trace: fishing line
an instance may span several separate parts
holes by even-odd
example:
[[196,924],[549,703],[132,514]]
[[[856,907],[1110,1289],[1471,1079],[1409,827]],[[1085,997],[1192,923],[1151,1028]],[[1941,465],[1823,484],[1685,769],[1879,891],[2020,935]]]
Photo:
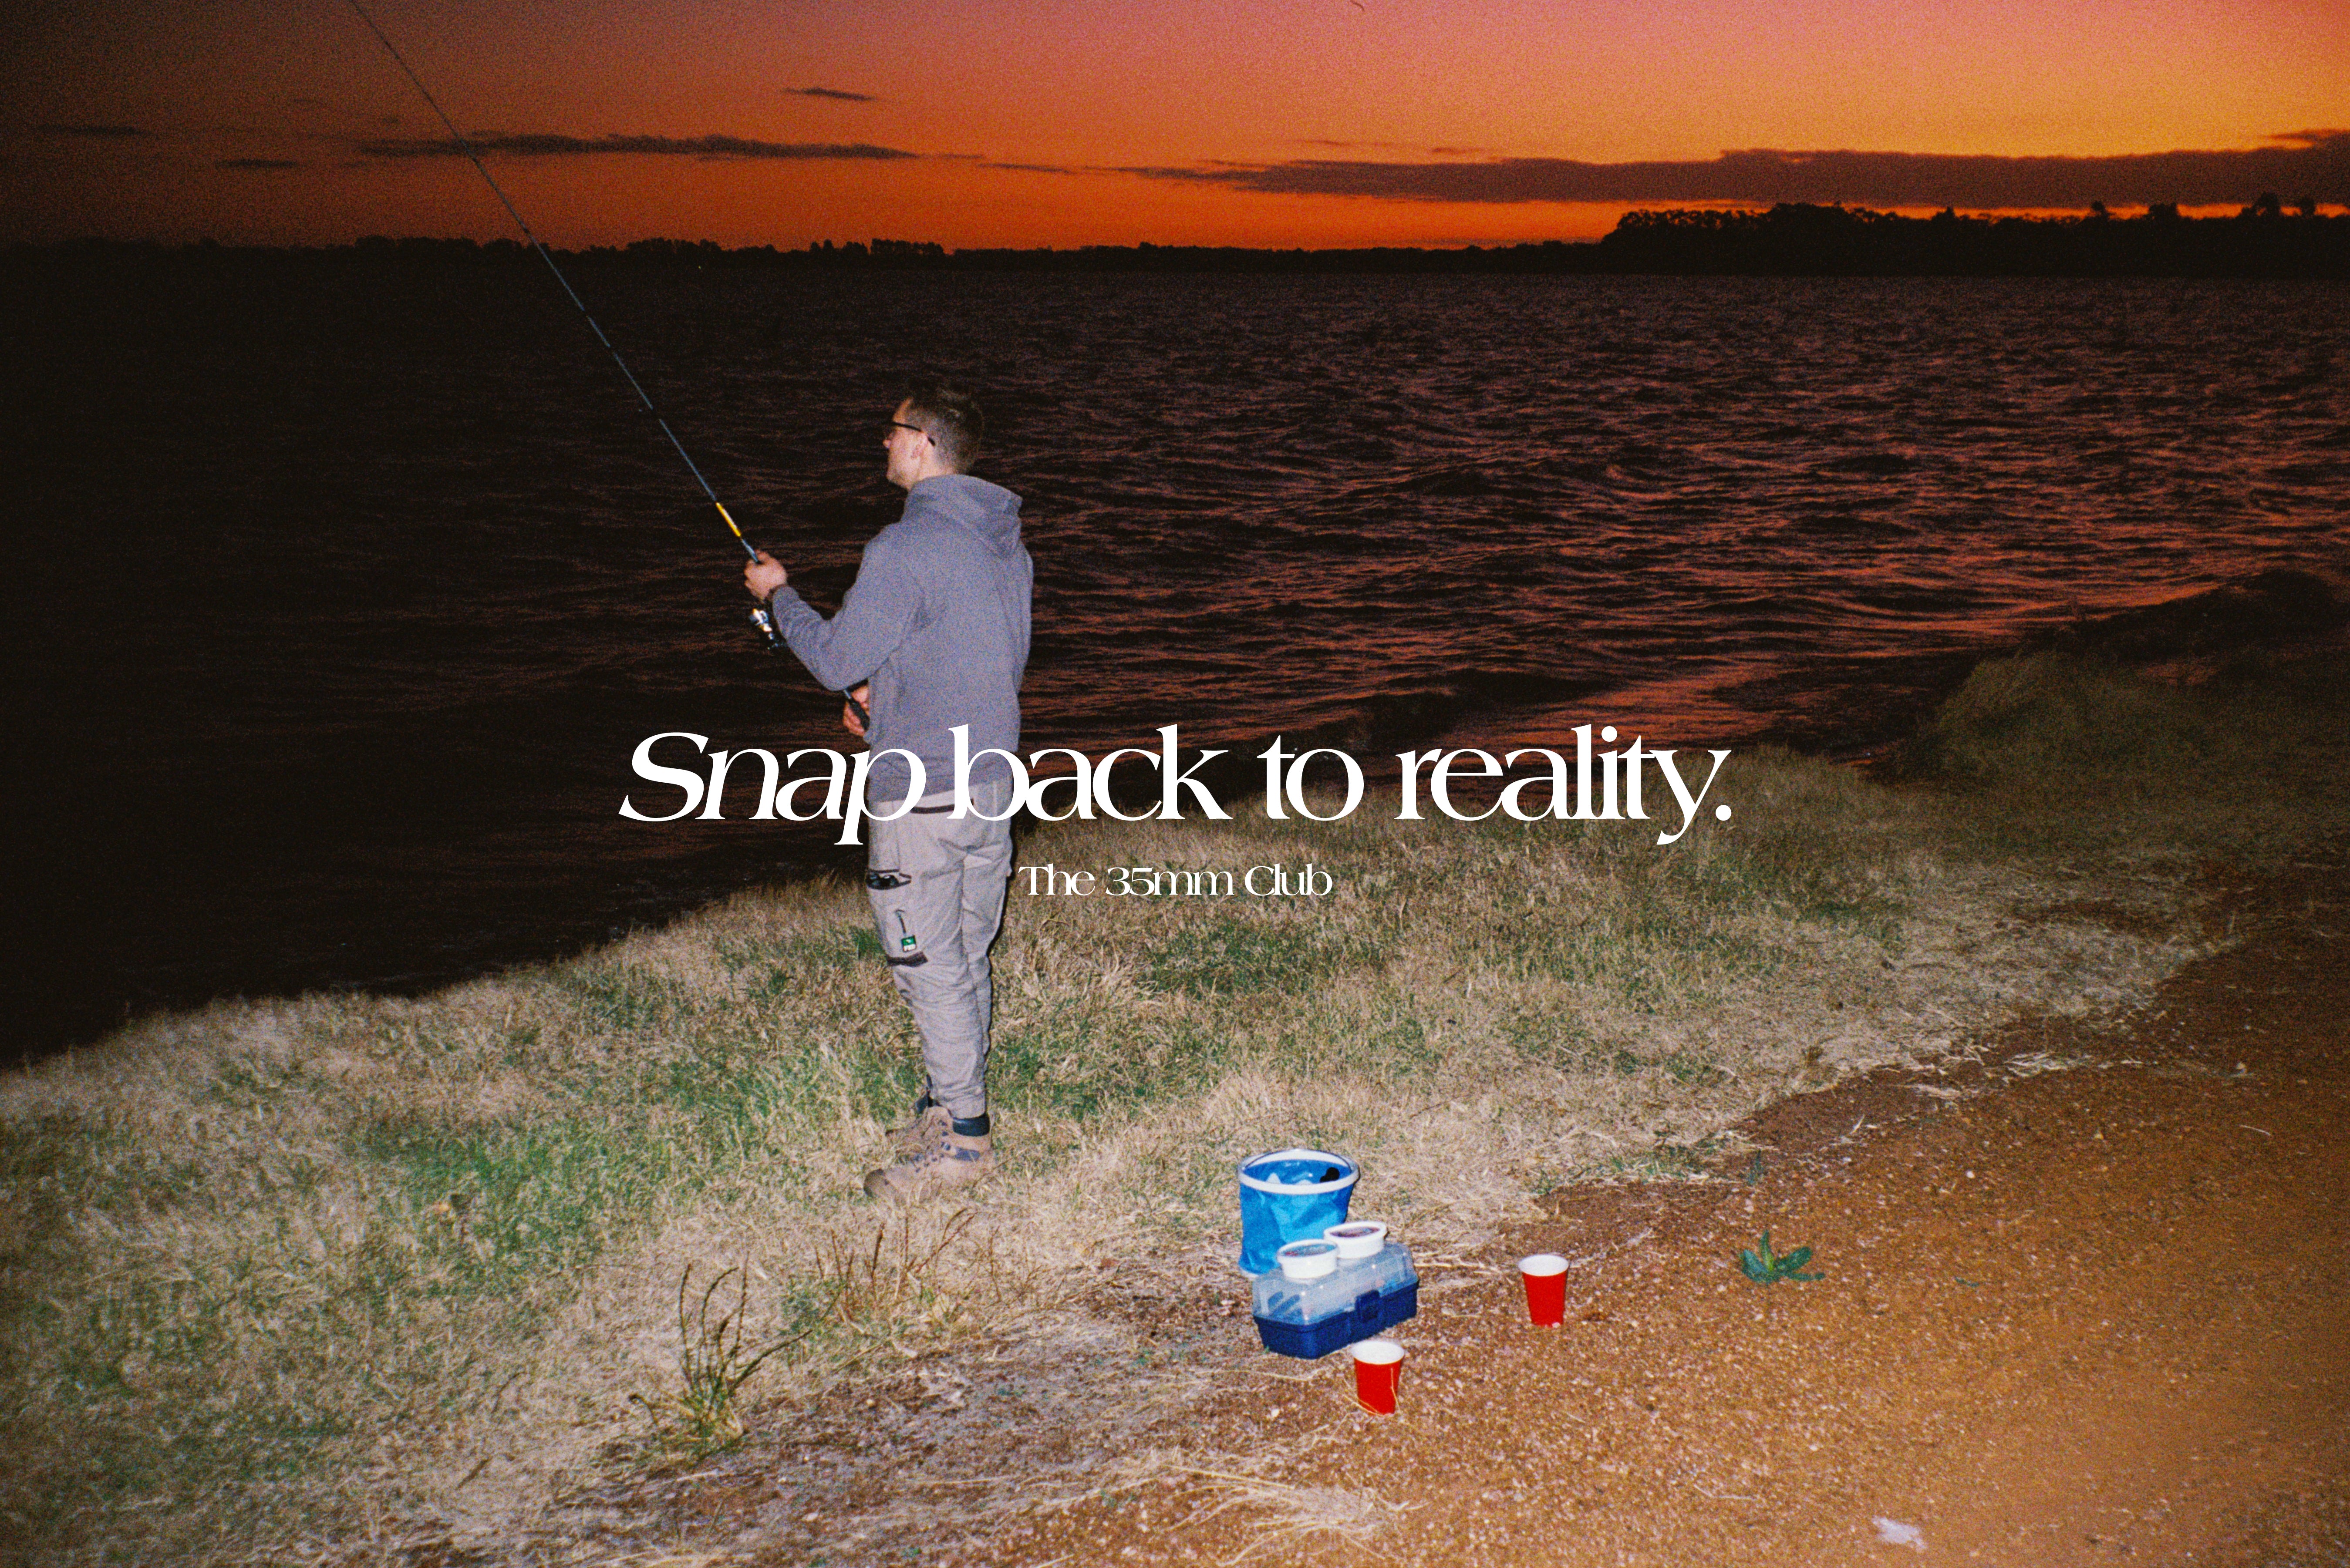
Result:
[[[646,410],[650,415],[736,539],[754,561],[760,553],[745,537],[717,494],[552,256],[485,166],[478,152],[426,87],[394,44],[358,0],[347,0],[352,9],[395,61],[493,192],[608,352]],[[784,640],[769,611],[764,607],[753,609],[751,618],[771,651],[784,648]]]

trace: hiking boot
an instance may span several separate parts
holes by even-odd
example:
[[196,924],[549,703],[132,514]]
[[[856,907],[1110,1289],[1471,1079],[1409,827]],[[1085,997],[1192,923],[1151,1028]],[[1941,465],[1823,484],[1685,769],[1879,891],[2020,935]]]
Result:
[[953,1116],[944,1106],[932,1102],[926,1096],[915,1103],[913,1119],[905,1127],[889,1129],[888,1136],[894,1151],[901,1157],[910,1158],[918,1156],[951,1130]]
[[868,1173],[863,1180],[868,1196],[879,1202],[910,1202],[927,1196],[957,1189],[975,1182],[994,1168],[991,1136],[972,1137],[952,1132],[950,1120],[934,1141],[899,1162]]

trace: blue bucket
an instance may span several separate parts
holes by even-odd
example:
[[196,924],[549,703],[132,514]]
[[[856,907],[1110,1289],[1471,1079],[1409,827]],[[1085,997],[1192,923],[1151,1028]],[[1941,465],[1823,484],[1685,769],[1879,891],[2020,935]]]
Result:
[[1259,1155],[1239,1167],[1239,1200],[1242,1223],[1242,1247],[1237,1266],[1253,1278],[1274,1269],[1278,1248],[1293,1241],[1320,1238],[1326,1227],[1345,1222],[1358,1171],[1354,1162],[1339,1155],[1317,1149],[1292,1148]]

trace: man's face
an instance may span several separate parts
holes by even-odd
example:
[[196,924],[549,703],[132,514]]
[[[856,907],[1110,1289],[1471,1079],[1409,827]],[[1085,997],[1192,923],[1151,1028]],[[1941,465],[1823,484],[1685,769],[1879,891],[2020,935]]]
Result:
[[889,482],[901,489],[909,489],[920,476],[926,460],[932,449],[931,437],[909,420],[910,403],[901,403],[893,413],[884,441],[887,457],[886,473]]

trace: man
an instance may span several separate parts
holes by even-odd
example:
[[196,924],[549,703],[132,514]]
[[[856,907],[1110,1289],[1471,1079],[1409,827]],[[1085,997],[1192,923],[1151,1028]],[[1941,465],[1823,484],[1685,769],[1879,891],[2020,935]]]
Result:
[[868,1174],[864,1187],[876,1200],[900,1202],[974,1182],[994,1166],[984,1078],[993,995],[988,951],[1000,925],[1011,866],[1011,772],[1002,757],[988,755],[971,765],[971,815],[953,816],[954,726],[968,725],[970,754],[1019,746],[1018,694],[1029,647],[1033,563],[1020,542],[1020,496],[965,472],[979,451],[984,422],[973,399],[950,385],[918,386],[897,408],[884,437],[889,481],[908,492],[902,517],[871,540],[838,614],[827,621],[788,587],[785,569],[763,553],[744,569],[749,591],[771,604],[780,633],[819,683],[850,696],[843,722],[874,751],[867,808],[886,817],[905,804],[912,780],[899,749],[921,760],[926,793],[910,812],[869,824],[868,887],[885,959],[921,1035],[927,1081],[911,1126],[899,1134],[900,1161]]

